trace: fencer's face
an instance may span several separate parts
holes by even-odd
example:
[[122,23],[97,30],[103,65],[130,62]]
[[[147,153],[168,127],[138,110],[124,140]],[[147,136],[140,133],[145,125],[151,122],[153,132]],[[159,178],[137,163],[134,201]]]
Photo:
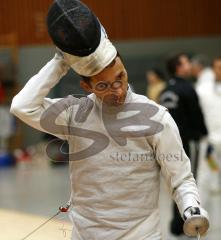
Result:
[[106,104],[112,106],[117,106],[123,104],[125,100],[127,92],[128,84],[128,78],[126,70],[120,58],[121,57],[116,57],[114,61],[100,73],[90,78],[90,84],[84,85],[86,84],[81,82],[81,87],[83,87],[85,91],[92,92],[100,99]]
[[150,85],[152,85],[156,84],[161,81],[157,75],[152,71],[148,71],[146,74],[147,83]]
[[177,75],[180,77],[185,78],[189,78],[191,76],[191,72],[192,68],[191,63],[187,56],[183,55],[181,55],[179,61],[180,63],[177,68]]
[[215,74],[216,80],[221,82],[221,59],[216,59],[218,60],[214,60],[213,67],[213,69]]

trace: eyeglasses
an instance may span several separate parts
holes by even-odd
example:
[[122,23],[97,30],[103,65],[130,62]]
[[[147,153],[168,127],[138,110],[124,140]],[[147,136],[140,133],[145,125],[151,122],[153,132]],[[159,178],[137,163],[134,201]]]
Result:
[[121,80],[117,80],[111,83],[107,82],[100,82],[96,84],[93,88],[98,92],[104,92],[111,88],[111,89],[116,90],[122,87],[123,83]]

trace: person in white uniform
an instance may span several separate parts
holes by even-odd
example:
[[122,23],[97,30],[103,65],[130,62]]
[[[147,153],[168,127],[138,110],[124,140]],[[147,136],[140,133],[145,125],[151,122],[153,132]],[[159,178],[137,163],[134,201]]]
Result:
[[[213,84],[204,91],[203,90],[199,91],[200,100],[205,117],[206,123],[208,127],[208,131],[209,133],[208,138],[208,142],[213,146],[214,152],[213,156],[218,168],[216,169],[219,171],[208,171],[203,165],[201,172],[202,178],[201,176],[203,186],[206,186],[207,190],[211,190],[216,192],[220,192],[221,188],[221,176],[220,172],[221,166],[221,126],[220,113],[219,109],[221,108],[221,57],[216,57],[213,61],[213,65],[212,65],[214,73],[214,78],[215,80]],[[207,197],[205,194],[207,192],[203,190],[203,195],[207,199],[203,202],[207,202],[209,199],[210,193],[207,193]]]
[[218,58],[214,58],[213,63],[214,78],[215,80],[213,84],[209,87],[208,86],[207,91],[203,92],[199,91],[200,98],[204,112],[209,131],[209,141],[218,149],[216,150],[221,149],[221,129],[220,112],[219,110],[221,106],[221,57],[216,57]]
[[[53,18],[52,27],[68,16],[68,21],[74,23],[75,29],[80,29],[82,38],[87,40],[87,33],[92,30],[90,24],[82,24],[85,14],[92,17],[95,24],[94,36],[92,40],[98,36],[99,42],[89,46],[92,41],[78,41],[88,44],[88,48],[79,49],[79,45],[66,48],[57,41],[57,46],[61,51],[27,82],[23,89],[14,97],[11,106],[11,112],[27,124],[41,131],[46,132],[68,141],[69,147],[70,176],[72,193],[71,198],[72,207],[69,213],[73,223],[72,240],[90,239],[97,240],[158,240],[162,239],[160,227],[159,207],[160,173],[161,172],[185,222],[184,228],[187,235],[196,236],[198,232],[202,235],[206,233],[209,226],[207,213],[200,205],[200,201],[195,181],[191,172],[190,161],[184,151],[176,124],[166,109],[143,96],[133,93],[128,87],[128,75],[121,58],[108,38],[99,22],[85,5],[78,1],[61,0],[53,3],[48,19]],[[71,96],[60,99],[46,98],[50,91],[68,71],[71,66],[82,78],[79,85],[91,95],[79,99]],[[63,27],[59,29],[61,38],[67,41]],[[74,15],[77,10],[75,22],[70,20]],[[71,44],[77,39],[76,35]],[[60,11],[59,15],[55,15]]]
[[196,78],[195,91],[196,89],[197,93],[202,92],[206,92],[209,87],[213,86],[215,78],[214,73],[212,69],[209,65],[209,62],[206,56],[200,54],[195,56],[191,59],[192,67],[192,75]]

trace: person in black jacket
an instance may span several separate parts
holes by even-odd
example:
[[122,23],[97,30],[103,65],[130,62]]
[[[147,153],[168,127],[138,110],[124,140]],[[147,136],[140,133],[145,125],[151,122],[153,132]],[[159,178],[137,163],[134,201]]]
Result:
[[[167,62],[167,69],[171,77],[167,84],[166,88],[162,92],[160,96],[160,104],[168,108],[170,113],[174,119],[179,129],[185,152],[189,157],[191,161],[193,175],[196,179],[197,173],[198,162],[199,140],[208,134],[201,108],[199,102],[197,94],[193,87],[188,79],[191,75],[191,64],[189,59],[187,55],[183,53],[180,53],[169,58]],[[183,221],[179,213],[177,206],[174,203],[173,212],[173,218],[171,222],[170,230],[173,235],[179,236],[183,234]]]

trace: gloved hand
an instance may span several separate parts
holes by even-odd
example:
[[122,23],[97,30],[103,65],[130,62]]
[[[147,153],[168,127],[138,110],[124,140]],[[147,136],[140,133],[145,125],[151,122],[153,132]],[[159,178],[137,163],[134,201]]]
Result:
[[219,167],[219,165],[217,161],[217,157],[216,159],[214,148],[212,144],[208,143],[206,155],[207,162],[209,166],[212,171],[217,172],[220,170]]
[[56,52],[54,58],[56,60],[60,62],[61,63],[60,67],[61,66],[63,70],[63,72],[62,76],[63,76],[68,72],[70,68],[69,64],[65,61],[63,53],[60,49],[56,47]]
[[64,59],[64,55],[62,51],[63,50],[60,50],[57,46],[56,48],[56,52],[55,57],[59,59]]
[[183,216],[185,222],[184,223],[183,229],[185,234],[190,237],[197,237],[199,232],[200,236],[204,236],[206,234],[209,227],[209,220],[208,213],[204,209],[199,206],[197,207],[190,207],[185,210]]

